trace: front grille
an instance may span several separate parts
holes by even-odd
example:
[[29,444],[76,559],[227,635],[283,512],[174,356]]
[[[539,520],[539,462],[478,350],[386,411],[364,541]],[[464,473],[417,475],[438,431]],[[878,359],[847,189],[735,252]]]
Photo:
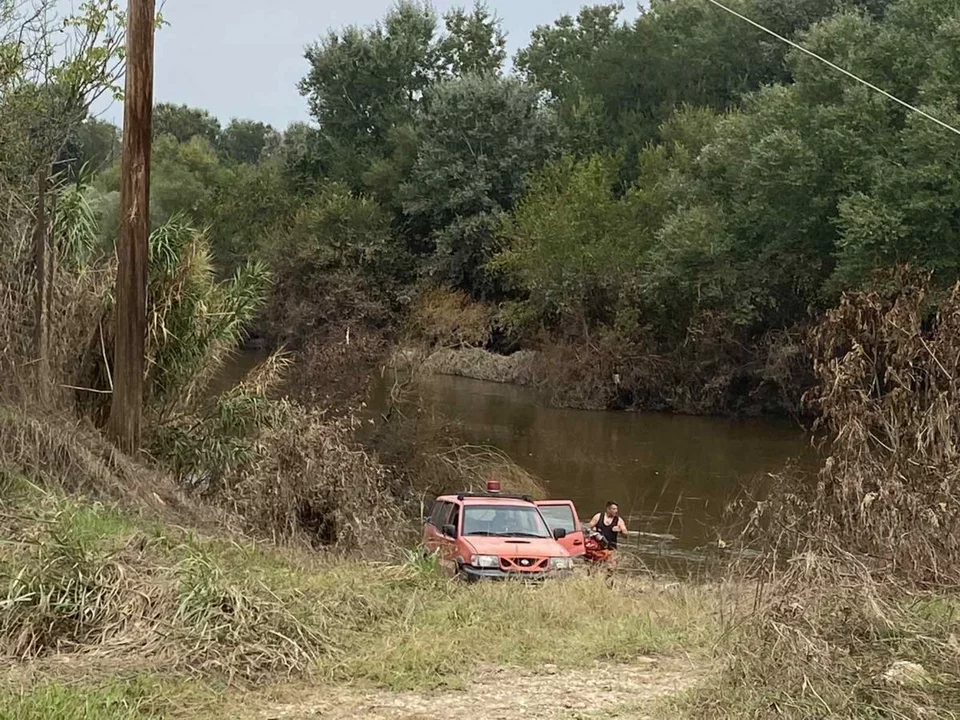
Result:
[[542,571],[548,566],[548,559],[542,559],[522,557],[506,558],[508,557],[501,557],[501,569],[505,571],[523,572],[536,571]]

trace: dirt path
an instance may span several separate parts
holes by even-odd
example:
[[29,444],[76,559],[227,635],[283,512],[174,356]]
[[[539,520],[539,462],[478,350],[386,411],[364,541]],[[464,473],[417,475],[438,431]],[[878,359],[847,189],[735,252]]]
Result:
[[431,720],[435,718],[483,718],[487,720],[516,720],[522,718],[653,718],[648,713],[659,700],[687,689],[702,676],[702,668],[685,659],[639,659],[630,665],[598,664],[593,672],[559,670],[547,666],[536,672],[496,669],[481,672],[461,691],[395,692],[347,687],[316,687],[305,694],[295,693],[271,704],[246,703],[248,708],[260,706],[244,716],[244,720],[316,720],[322,718],[363,718],[371,720]]

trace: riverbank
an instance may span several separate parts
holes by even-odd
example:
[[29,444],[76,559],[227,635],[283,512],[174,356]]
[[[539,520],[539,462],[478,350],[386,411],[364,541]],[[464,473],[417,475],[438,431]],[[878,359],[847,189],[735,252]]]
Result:
[[447,375],[535,389],[541,401],[556,408],[595,410],[620,410],[674,412],[683,414],[740,417],[804,417],[807,412],[800,399],[811,386],[810,359],[800,345],[787,339],[754,349],[742,348],[745,357],[709,357],[709,353],[675,347],[667,353],[653,349],[643,352],[614,346],[549,344],[540,349],[517,351],[505,354],[474,346],[449,347],[419,344],[415,337],[413,343],[395,346],[386,365],[403,374]]
[[305,717],[333,703],[350,717],[409,717],[440,696],[439,707],[461,708],[483,688],[510,683],[515,692],[487,699],[499,717],[520,717],[543,700],[544,717],[566,717],[574,708],[600,713],[688,688],[709,664],[709,648],[720,637],[719,606],[728,593],[722,586],[666,584],[650,578],[585,576],[535,587],[511,584],[460,585],[440,578],[432,565],[417,560],[377,563],[307,553],[223,535],[207,535],[130,514],[101,503],[44,490],[23,480],[5,479],[1,513],[5,542],[0,549],[0,576],[5,612],[0,628],[0,648],[13,669],[0,684],[0,716],[17,720],[144,720],[148,718]]
[[846,573],[852,566],[810,557],[784,577],[754,586],[743,578],[709,583],[665,581],[631,574],[589,575],[533,586],[509,583],[466,586],[440,578],[430,564],[411,559],[379,563],[300,551],[218,533],[203,533],[6,477],[0,513],[5,541],[0,548],[1,603],[0,646],[8,671],[0,683],[0,716],[12,720],[231,720],[304,719],[330,712],[345,717],[418,719],[453,714],[515,720],[522,718],[740,718],[744,717],[949,718],[960,703],[960,597],[945,592],[917,592]]
[[[873,296],[848,299],[820,336],[818,405],[833,447],[814,484],[803,473],[775,472],[768,501],[742,505],[743,524],[725,547],[732,554],[718,578],[668,579],[619,571],[530,586],[512,583],[465,586],[440,578],[432,564],[411,553],[417,523],[413,479],[356,444],[356,418],[333,424],[282,405],[277,425],[251,437],[263,453],[257,474],[233,476],[220,493],[197,491],[168,469],[122,456],[84,423],[0,406],[0,605],[0,655],[11,670],[0,683],[0,716],[19,720],[307,717],[339,703],[345,713],[418,718],[428,706],[458,711],[496,683],[516,690],[490,699],[501,717],[637,716],[659,718],[952,718],[960,704],[960,599],[958,588],[956,410],[960,405],[957,333],[940,319],[926,336],[923,298],[886,310]],[[387,418],[380,430],[420,459],[436,457],[435,445],[409,446],[410,435]],[[613,680],[630,688],[671,686],[631,705],[613,690]],[[742,544],[764,551],[752,561],[734,552]],[[688,434],[683,452],[703,454],[702,444]],[[881,396],[872,391],[881,379],[900,384]],[[568,444],[591,447],[586,434]],[[599,676],[612,678],[594,697]],[[958,317],[955,304],[942,317]]]

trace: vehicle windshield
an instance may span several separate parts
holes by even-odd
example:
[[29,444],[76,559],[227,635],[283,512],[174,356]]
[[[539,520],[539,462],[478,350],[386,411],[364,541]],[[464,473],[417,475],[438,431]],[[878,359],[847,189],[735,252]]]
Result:
[[495,506],[469,505],[464,508],[462,535],[479,535],[503,537],[522,537],[545,538],[550,537],[549,531],[537,508],[530,506],[515,506],[499,505]]

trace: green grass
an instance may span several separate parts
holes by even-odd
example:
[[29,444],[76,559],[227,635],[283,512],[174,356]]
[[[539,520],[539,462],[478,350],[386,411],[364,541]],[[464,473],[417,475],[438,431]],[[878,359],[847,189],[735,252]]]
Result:
[[[0,717],[18,720],[37,718],[153,718],[164,712],[151,682],[119,681],[114,672],[129,659],[148,677],[160,677],[170,686],[162,693],[168,708],[196,704],[197,690],[234,682],[250,687],[296,678],[310,682],[364,682],[397,690],[463,686],[482,664],[533,668],[547,662],[565,668],[596,660],[628,661],[641,654],[699,651],[717,639],[716,599],[710,592],[684,586],[670,591],[641,580],[584,577],[532,586],[512,583],[465,585],[438,577],[435,564],[412,559],[398,565],[353,561],[278,549],[268,544],[204,537],[192,531],[146,522],[100,503],[51,493],[19,480],[0,496],[0,532],[9,541],[0,545],[0,651],[32,670],[35,679],[23,687],[0,689]],[[46,661],[66,653],[74,658],[65,663]],[[103,651],[109,662],[95,661]]]
[[51,677],[18,684],[9,679],[0,684],[0,717],[4,720],[158,720],[191,719],[215,716],[226,697],[223,687],[182,678],[166,677],[158,671],[121,676],[97,678],[89,674],[73,678]]
[[[548,663],[562,669],[660,654],[707,655],[719,648],[720,662],[687,697],[665,703],[663,717],[758,718],[952,718],[960,700],[960,598],[946,593],[911,594],[878,585],[780,588],[773,594],[790,602],[768,603],[752,616],[732,604],[746,595],[719,585],[664,584],[630,577],[585,576],[533,585],[511,583],[463,585],[438,577],[436,565],[413,556],[401,564],[372,563],[284,550],[268,544],[214,537],[138,519],[102,504],[46,492],[27,482],[4,478],[0,500],[0,642],[0,659],[24,670],[21,683],[0,682],[0,718],[13,720],[56,719],[138,720],[165,717],[205,717],[222,710],[223,686],[268,687],[291,679],[309,684],[351,682],[403,691],[464,687],[479,669],[492,666],[532,669]],[[931,680],[918,687],[891,687],[879,678],[897,660],[921,664]],[[122,680],[116,668],[140,675]]]
[[0,690],[0,718],[7,720],[146,720],[160,716],[154,691],[135,682],[115,682],[99,686],[81,685],[70,685],[54,682],[46,682],[23,690]]
[[[395,589],[380,581],[370,587],[390,609],[372,628],[356,628],[351,652],[324,657],[318,670],[332,680],[365,680],[399,690],[463,684],[478,665],[536,667],[549,663],[561,668],[582,666],[596,660],[628,661],[641,655],[703,650],[716,639],[716,623],[711,614],[715,599],[690,588],[664,593],[650,586],[647,593],[639,593],[642,586],[637,580],[615,589],[596,576],[530,586],[507,584],[482,584],[463,586],[426,578],[415,580]],[[345,570],[362,578],[362,566]]]

